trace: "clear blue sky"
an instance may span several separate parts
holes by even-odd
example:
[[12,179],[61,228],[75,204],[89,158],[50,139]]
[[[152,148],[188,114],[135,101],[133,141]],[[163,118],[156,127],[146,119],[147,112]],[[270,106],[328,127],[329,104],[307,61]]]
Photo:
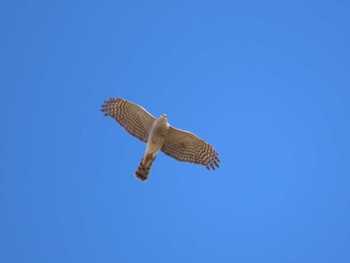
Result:
[[[0,262],[12,263],[27,262],[44,263],[81,262],[307,262],[350,262],[350,1],[105,1],[4,1],[0,6],[0,85],[1,89],[0,104]],[[221,168],[211,173],[201,166],[178,162],[161,153],[153,165],[148,183],[142,183],[133,176],[146,146],[128,134],[113,120],[102,115],[100,105],[109,97],[121,97],[141,105],[155,116],[166,113],[172,126],[192,131],[215,146],[222,160]]]

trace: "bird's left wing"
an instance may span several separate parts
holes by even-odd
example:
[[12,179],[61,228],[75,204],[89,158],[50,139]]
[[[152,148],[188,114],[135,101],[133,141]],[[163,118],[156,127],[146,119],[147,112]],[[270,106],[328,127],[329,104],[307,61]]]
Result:
[[166,154],[180,161],[187,162],[204,165],[208,170],[212,169],[215,170],[215,166],[219,168],[219,163],[220,161],[218,157],[219,154],[214,150],[213,146],[209,144],[192,133],[172,127],[171,126],[167,135],[163,146],[161,150]]

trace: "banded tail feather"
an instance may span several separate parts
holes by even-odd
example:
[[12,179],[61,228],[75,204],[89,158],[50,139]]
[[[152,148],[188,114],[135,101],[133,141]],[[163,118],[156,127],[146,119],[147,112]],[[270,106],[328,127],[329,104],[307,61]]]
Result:
[[137,178],[142,181],[146,181],[148,179],[148,175],[149,173],[154,160],[157,157],[150,154],[147,155],[146,155],[142,158],[140,163],[135,173],[136,178]]

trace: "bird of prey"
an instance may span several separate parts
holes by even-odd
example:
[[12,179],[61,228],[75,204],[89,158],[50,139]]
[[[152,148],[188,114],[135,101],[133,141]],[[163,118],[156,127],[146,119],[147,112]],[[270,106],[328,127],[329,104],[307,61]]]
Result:
[[219,166],[219,155],[212,146],[192,133],[187,131],[181,130],[171,126],[168,122],[167,115],[163,114],[157,119],[149,113],[142,107],[138,105],[121,98],[111,98],[103,102],[102,111],[105,116],[109,116],[114,119],[133,136],[146,143],[146,150],[136,171],[135,176],[142,181],[147,180],[151,166],[156,157],[157,153],[161,151],[167,155],[179,161],[193,163],[203,165],[209,170]]

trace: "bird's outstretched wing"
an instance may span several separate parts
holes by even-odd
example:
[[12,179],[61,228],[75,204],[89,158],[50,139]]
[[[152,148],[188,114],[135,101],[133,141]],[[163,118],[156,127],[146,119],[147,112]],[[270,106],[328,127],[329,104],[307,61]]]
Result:
[[133,136],[139,139],[144,142],[147,142],[148,136],[151,129],[156,119],[142,107],[138,105],[125,100],[120,98],[110,98],[109,100],[105,100],[101,110],[105,116],[109,116],[113,118]]
[[170,127],[169,131],[166,137],[165,142],[161,150],[166,154],[180,161],[187,162],[204,165],[208,170],[212,169],[215,170],[215,167],[219,167],[219,155],[210,144],[209,144],[192,133],[172,127]]

